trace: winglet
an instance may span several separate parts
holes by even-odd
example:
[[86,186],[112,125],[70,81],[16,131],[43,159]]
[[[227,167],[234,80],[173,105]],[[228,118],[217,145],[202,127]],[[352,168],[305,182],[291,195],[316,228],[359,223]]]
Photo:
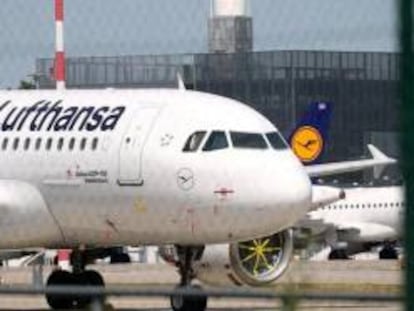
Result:
[[178,72],[177,71],[177,75],[178,89],[181,90],[186,90],[186,88],[184,82],[180,73]]
[[323,176],[344,173],[352,172],[362,170],[368,168],[374,167],[374,175],[377,179],[386,165],[397,163],[394,158],[389,157],[372,145],[368,145],[368,148],[371,154],[372,158],[368,159],[355,160],[351,161],[329,163],[306,166],[305,169],[310,177]]
[[378,148],[371,144],[368,144],[367,146],[371,155],[373,159],[381,162],[383,162],[379,164],[375,166],[374,166],[373,170],[375,179],[379,178],[383,171],[386,165],[396,163],[396,160],[393,158],[388,157],[388,156],[379,150]]
[[370,144],[367,145],[367,146],[371,155],[374,159],[381,160],[390,160],[393,162],[395,162],[395,159],[393,159],[387,156],[376,147],[374,145]]

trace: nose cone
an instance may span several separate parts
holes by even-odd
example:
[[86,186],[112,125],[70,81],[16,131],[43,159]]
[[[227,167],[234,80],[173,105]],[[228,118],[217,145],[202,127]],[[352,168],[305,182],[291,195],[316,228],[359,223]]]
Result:
[[284,153],[286,154],[281,154],[277,164],[275,164],[273,169],[268,171],[273,171],[272,176],[268,175],[266,179],[272,180],[273,188],[269,194],[269,199],[272,200],[275,210],[279,205],[280,209],[284,209],[286,213],[285,217],[285,221],[291,225],[308,212],[311,206],[312,194],[311,182],[302,164],[298,161],[296,157],[289,152]]
[[250,229],[251,236],[264,236],[269,234],[273,234],[289,227],[305,216],[311,207],[312,197],[312,193],[311,182],[302,165],[290,151],[286,151],[272,152],[260,154],[256,154],[253,161],[245,159],[248,164],[238,169],[238,181],[236,189],[236,197],[240,200],[235,202],[242,206],[248,218],[244,223],[244,227],[239,230],[245,230]]

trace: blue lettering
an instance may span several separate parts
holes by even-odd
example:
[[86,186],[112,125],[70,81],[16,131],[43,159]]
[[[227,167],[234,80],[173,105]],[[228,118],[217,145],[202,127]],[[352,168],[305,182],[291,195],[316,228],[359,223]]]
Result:
[[125,108],[126,107],[116,107],[116,108],[112,110],[112,114],[110,115],[105,119],[104,120],[101,126],[101,130],[104,131],[109,130],[113,130],[115,127],[118,121],[124,112]]
[[19,131],[26,127],[32,131],[72,131],[70,130],[81,131],[85,130],[90,131],[99,130],[106,131],[115,129],[118,122],[125,110],[124,106],[110,107],[106,106],[98,107],[92,106],[78,107],[74,106],[68,107],[63,107],[63,101],[59,100],[54,102],[43,100],[38,101],[31,105],[23,107],[13,106],[11,99],[0,105],[0,122],[2,131],[11,131],[15,130]]
[[86,126],[86,130],[88,131],[92,131],[98,128],[104,116],[104,113],[108,111],[109,109],[110,108],[105,106],[96,110],[91,119]]

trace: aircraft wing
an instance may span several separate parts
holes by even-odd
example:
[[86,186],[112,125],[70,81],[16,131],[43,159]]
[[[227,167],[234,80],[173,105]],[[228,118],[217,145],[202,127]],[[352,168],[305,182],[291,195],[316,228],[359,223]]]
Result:
[[389,239],[395,239],[398,235],[394,229],[388,226],[376,223],[348,221],[342,221],[339,219],[326,219],[310,217],[309,216],[301,220],[294,226],[297,228],[308,229],[313,236],[319,235],[324,232],[329,232],[329,228],[335,229],[342,237],[345,240],[365,242],[372,241],[383,241]]
[[373,167],[374,169],[374,175],[378,176],[385,166],[387,165],[396,163],[396,160],[387,156],[374,146],[369,144],[367,146],[371,154],[372,158],[359,160],[338,162],[305,166],[305,169],[310,177],[314,177],[330,175],[357,171]]

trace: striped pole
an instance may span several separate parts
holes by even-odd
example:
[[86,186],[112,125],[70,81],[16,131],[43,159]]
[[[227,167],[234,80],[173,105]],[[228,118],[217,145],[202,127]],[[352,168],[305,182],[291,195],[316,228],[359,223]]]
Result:
[[55,26],[56,24],[55,51],[54,77],[56,82],[56,89],[61,90],[65,89],[65,66],[64,43],[63,29],[64,9],[64,0],[55,0]]

